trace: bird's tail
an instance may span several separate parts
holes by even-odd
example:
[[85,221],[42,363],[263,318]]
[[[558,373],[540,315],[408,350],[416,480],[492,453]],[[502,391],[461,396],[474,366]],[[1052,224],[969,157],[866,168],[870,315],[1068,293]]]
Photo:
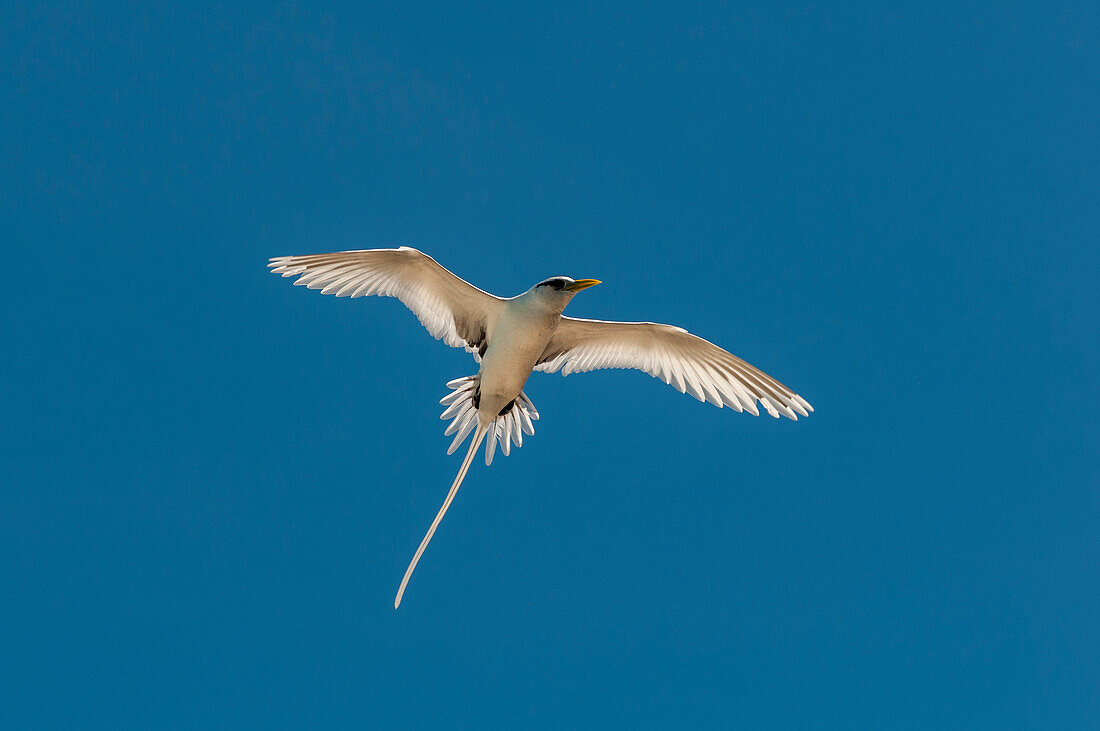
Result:
[[416,551],[404,575],[394,601],[395,610],[399,607],[404,593],[411,576],[417,564],[440,523],[451,504],[472,462],[474,456],[481,442],[489,431],[495,427],[495,420],[486,424],[478,423],[468,451],[463,461],[455,479],[441,507]]
[[453,419],[445,432],[446,435],[457,434],[448,451],[450,455],[473,433],[471,444],[444,502],[415,553],[405,573],[395,598],[394,607],[398,608],[412,573],[448,509],[467,473],[481,442],[488,436],[485,459],[487,465],[491,464],[498,442],[506,457],[510,452],[511,445],[522,446],[522,433],[530,435],[534,432],[533,422],[540,416],[526,395],[521,392],[510,409],[505,413],[483,423],[476,404],[481,375],[474,375],[453,380],[446,385],[453,390],[440,401],[447,407],[442,415],[442,419]]
[[[447,385],[453,391],[441,399],[440,403],[446,406],[440,418],[444,420],[453,419],[444,433],[448,436],[457,433],[448,450],[448,454],[454,453],[480,422],[476,401],[480,380],[480,374],[451,380]],[[533,436],[534,430],[533,421],[538,420],[539,414],[526,394],[521,391],[508,410],[495,418],[487,428],[488,440],[486,447],[486,465],[491,464],[498,442],[505,456],[509,456],[511,446],[521,447],[523,432]]]

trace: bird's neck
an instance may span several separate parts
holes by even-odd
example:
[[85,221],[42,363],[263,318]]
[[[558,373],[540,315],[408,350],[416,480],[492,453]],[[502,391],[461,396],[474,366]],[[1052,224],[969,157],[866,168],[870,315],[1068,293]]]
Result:
[[536,290],[528,291],[510,300],[510,304],[518,311],[529,312],[532,316],[539,314],[560,316],[568,302],[570,298],[551,295],[544,291]]

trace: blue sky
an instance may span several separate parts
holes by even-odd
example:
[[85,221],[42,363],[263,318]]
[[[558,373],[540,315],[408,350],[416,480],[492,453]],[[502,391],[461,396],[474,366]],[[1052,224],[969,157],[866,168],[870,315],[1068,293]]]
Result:
[[[816,3],[487,6],[476,4],[58,4],[8,7],[0,18],[0,228],[8,265],[0,310],[0,647],[0,718],[5,726],[551,726],[1095,726],[1100,720],[1100,561],[1096,401],[1100,58],[1095,4]],[[459,466],[437,417],[445,381],[475,372],[469,356],[434,342],[396,301],[323,298],[265,273],[270,255],[411,244],[487,290],[509,296],[554,273],[605,280],[570,305],[573,316],[670,321],[725,346],[801,392],[818,412],[793,424],[703,406],[639,372],[532,377],[526,389],[544,417],[521,451],[473,469],[396,613],[391,604],[402,571]]]

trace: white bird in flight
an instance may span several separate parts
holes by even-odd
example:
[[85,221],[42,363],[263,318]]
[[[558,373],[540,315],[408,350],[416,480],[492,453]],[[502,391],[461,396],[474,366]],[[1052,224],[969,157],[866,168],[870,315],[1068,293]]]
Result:
[[447,454],[453,453],[472,432],[474,438],[443,503],[407,568],[393,603],[399,607],[409,579],[456,494],[482,441],[486,439],[485,462],[491,464],[498,442],[505,455],[522,444],[522,433],[534,434],[533,421],[540,417],[522,388],[533,371],[570,373],[604,369],[639,369],[702,401],[758,415],[757,401],[772,417],[786,416],[793,420],[814,411],[807,401],[765,373],[719,347],[676,326],[646,322],[614,322],[566,317],[561,313],[576,293],[601,282],[560,276],[545,279],[514,298],[499,298],[466,282],[417,249],[404,247],[272,258],[267,266],[284,277],[300,276],[294,283],[340,297],[389,296],[398,298],[435,338],[469,351],[480,365],[477,374],[453,380],[446,385],[453,391],[440,401],[447,407],[440,418],[452,420],[444,434],[456,434]]

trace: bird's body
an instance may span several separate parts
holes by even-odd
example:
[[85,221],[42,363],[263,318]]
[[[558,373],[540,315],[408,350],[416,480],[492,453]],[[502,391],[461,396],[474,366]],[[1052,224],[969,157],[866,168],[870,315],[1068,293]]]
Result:
[[441,418],[452,420],[445,434],[457,434],[447,453],[453,452],[472,434],[471,444],[445,500],[406,571],[394,602],[398,607],[411,574],[452,501],[482,441],[487,439],[486,463],[490,465],[498,443],[506,456],[512,444],[521,447],[523,434],[533,434],[533,422],[539,416],[523,389],[532,371],[572,373],[604,368],[632,368],[642,370],[703,401],[758,415],[757,401],[773,416],[804,417],[813,409],[806,401],[774,379],[717,346],[676,327],[652,323],[609,322],[565,317],[561,313],[575,294],[600,282],[553,276],[514,298],[500,298],[469,285],[414,248],[385,249],[273,258],[268,266],[285,277],[299,275],[296,284],[339,296],[394,295],[412,310],[432,335],[452,346],[466,348],[480,364],[477,374],[449,382],[453,391],[440,401],[447,407]]
[[479,412],[483,421],[490,421],[517,398],[560,321],[560,311],[548,306],[537,293],[530,291],[507,301],[488,331],[488,346],[481,360],[479,374],[481,378]]

